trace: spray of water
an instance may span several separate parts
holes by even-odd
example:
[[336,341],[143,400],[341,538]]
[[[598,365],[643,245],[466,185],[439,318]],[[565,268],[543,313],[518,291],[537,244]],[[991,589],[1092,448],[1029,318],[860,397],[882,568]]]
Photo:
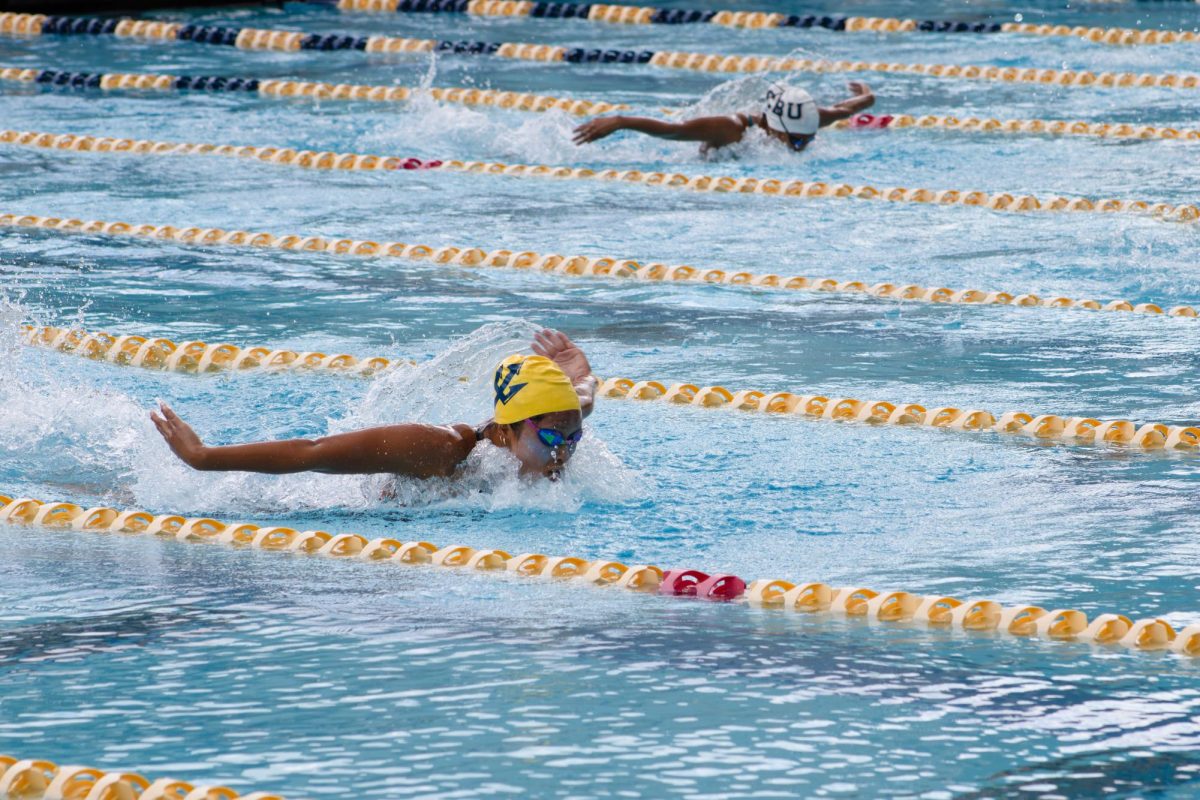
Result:
[[[495,366],[511,353],[530,352],[529,345],[538,326],[524,320],[508,320],[489,324],[454,342],[435,358],[412,369],[393,372],[373,384],[359,410],[336,422],[336,429],[343,430],[408,421],[439,423],[465,422],[476,426],[491,417],[492,380]],[[560,482],[517,478],[517,461],[506,451],[486,443],[479,445],[453,481],[415,481],[389,477],[372,479],[371,487],[409,506],[447,501],[491,508],[510,507],[556,507],[573,511],[589,500],[620,502],[639,496],[639,478],[613,455],[590,427]]]
[[[0,371],[13,377],[0,384],[0,451],[15,455],[0,467],[3,478],[44,488],[46,496],[137,506],[156,511],[261,516],[334,507],[356,509],[395,505],[497,508],[551,507],[571,512],[589,501],[620,502],[638,496],[640,480],[610,453],[591,429],[559,483],[518,478],[516,462],[505,450],[481,443],[454,479],[425,481],[398,479],[392,476],[272,475],[196,472],[171,454],[148,419],[148,403],[108,384],[114,378],[139,380],[147,376],[74,360],[23,345],[16,334],[17,326],[30,318],[26,309],[9,301],[0,304]],[[439,356],[412,369],[400,370],[375,380],[360,405],[329,421],[329,433],[398,422],[482,422],[490,416],[491,377],[495,364],[507,354],[527,350],[536,326],[520,320],[490,324],[451,344]],[[249,385],[233,376],[222,377],[196,377],[197,398],[176,405],[183,418],[222,403],[222,395]],[[279,421],[252,412],[244,414],[245,441],[270,438]],[[303,390],[319,392],[321,383],[310,378],[278,378],[295,382]],[[208,408],[188,408],[191,402],[209,403]]]
[[0,451],[7,454],[0,472],[12,480],[34,480],[43,485],[92,493],[123,485],[129,478],[130,454],[135,450],[140,409],[127,397],[102,386],[83,385],[67,372],[60,372],[42,363],[45,357],[19,342],[18,326],[32,318],[25,307],[6,299],[0,299],[0,371],[7,376],[0,384]]
[[[694,164],[702,160],[697,143],[668,141],[638,136],[620,136],[580,148],[571,143],[571,131],[583,120],[559,111],[536,114],[483,111],[463,106],[439,103],[423,92],[413,98],[404,127],[383,123],[366,136],[365,142],[386,151],[411,151],[411,142],[437,142],[438,152],[425,155],[442,158],[493,159],[514,163],[591,164],[626,165],[640,163]],[[765,74],[749,74],[719,83],[694,101],[678,108],[672,119],[757,112],[767,85],[779,77]],[[709,154],[706,161],[735,161],[761,165],[797,166],[796,156],[760,131],[750,130],[742,142]],[[838,79],[806,76],[790,78],[790,82],[807,84],[819,102],[830,103],[844,92]],[[432,55],[420,85],[427,89],[437,81],[437,58]],[[837,158],[828,141],[818,139],[805,155],[810,160],[822,151]],[[820,57],[800,47],[789,54],[794,57]],[[658,109],[635,110],[623,113],[658,115]],[[588,96],[586,90],[580,89],[579,96]]]

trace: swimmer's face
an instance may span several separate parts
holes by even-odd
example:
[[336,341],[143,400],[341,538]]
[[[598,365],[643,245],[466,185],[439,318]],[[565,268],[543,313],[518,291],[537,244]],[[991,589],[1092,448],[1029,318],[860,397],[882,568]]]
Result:
[[541,476],[558,481],[562,470],[572,455],[567,444],[556,447],[547,446],[538,435],[537,428],[557,430],[565,440],[575,436],[582,430],[582,415],[577,411],[548,413],[530,420],[520,421],[509,426],[508,448],[520,462],[520,475],[525,476]]
[[811,135],[799,134],[794,135],[779,131],[770,128],[766,128],[767,134],[779,141],[792,150],[798,152],[803,151],[807,146],[815,137]]

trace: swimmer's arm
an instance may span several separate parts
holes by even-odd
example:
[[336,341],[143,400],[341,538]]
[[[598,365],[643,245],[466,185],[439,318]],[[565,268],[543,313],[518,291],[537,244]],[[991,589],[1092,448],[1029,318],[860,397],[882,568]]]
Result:
[[819,109],[820,115],[820,126],[825,127],[841,120],[849,118],[873,106],[875,102],[875,97],[866,83],[856,81],[850,83],[849,87],[855,95],[831,107],[824,107]]
[[595,394],[599,383],[593,374],[589,363],[581,348],[574,344],[565,334],[553,329],[546,329],[535,334],[532,347],[535,353],[551,359],[561,368],[571,381],[580,401],[582,417],[586,418],[594,408]]
[[727,116],[702,117],[680,122],[672,122],[644,117],[610,116],[596,118],[579,126],[574,130],[573,141],[578,145],[594,142],[620,130],[632,130],[659,138],[680,141],[702,141],[712,147],[721,147],[741,140],[745,126]]
[[590,374],[584,378],[573,382],[577,394],[580,399],[582,417],[585,418],[591,414],[594,408],[595,394],[599,384],[599,380]]
[[311,471],[334,474],[391,473],[420,478],[451,475],[477,443],[474,432],[469,425],[438,426],[419,424],[404,424],[372,428],[310,440],[296,439],[217,447],[206,446],[189,426],[164,404],[157,415],[152,413],[151,418],[173,452],[188,465],[203,471],[242,471],[278,474]]

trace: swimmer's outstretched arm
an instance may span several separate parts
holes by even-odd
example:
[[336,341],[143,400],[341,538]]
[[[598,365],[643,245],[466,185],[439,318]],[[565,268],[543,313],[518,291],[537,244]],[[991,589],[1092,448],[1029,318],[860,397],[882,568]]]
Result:
[[[335,474],[389,473],[420,478],[451,476],[479,441],[475,428],[465,423],[441,426],[415,423],[376,427],[312,440],[300,439],[214,447],[205,445],[193,429],[165,404],[161,404],[159,412],[150,415],[156,427],[176,456],[195,469],[207,471],[243,471],[278,474],[312,471]],[[554,360],[571,381],[580,400],[582,416],[586,417],[593,409],[598,382],[584,353],[566,335],[554,330],[543,330],[534,335],[533,351]]]
[[163,403],[158,414],[151,412],[151,419],[175,455],[194,469],[206,471],[242,471],[278,474],[312,471],[335,474],[390,473],[420,478],[449,476],[469,454],[477,442],[474,430],[466,424],[442,426],[419,424],[403,424],[365,429],[311,440],[299,439],[214,447],[205,445],[191,427]]
[[680,122],[670,122],[653,118],[620,116],[596,117],[574,129],[573,138],[575,144],[580,145],[596,141],[606,137],[619,130],[632,130],[659,138],[681,141],[700,141],[716,149],[741,140],[745,126],[727,116],[702,117]]
[[873,106],[875,102],[875,97],[867,84],[859,81],[852,81],[848,85],[854,96],[831,107],[823,107],[819,109],[820,117],[819,126],[825,127],[841,120],[849,118]]

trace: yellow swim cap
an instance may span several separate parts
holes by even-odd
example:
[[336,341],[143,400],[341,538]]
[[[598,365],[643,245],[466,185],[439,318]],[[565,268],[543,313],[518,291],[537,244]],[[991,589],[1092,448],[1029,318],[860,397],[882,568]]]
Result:
[[495,423],[508,424],[549,413],[565,411],[577,411],[581,409],[579,398],[569,379],[557,364],[545,356],[516,354],[505,359],[496,369],[494,381],[495,397]]

